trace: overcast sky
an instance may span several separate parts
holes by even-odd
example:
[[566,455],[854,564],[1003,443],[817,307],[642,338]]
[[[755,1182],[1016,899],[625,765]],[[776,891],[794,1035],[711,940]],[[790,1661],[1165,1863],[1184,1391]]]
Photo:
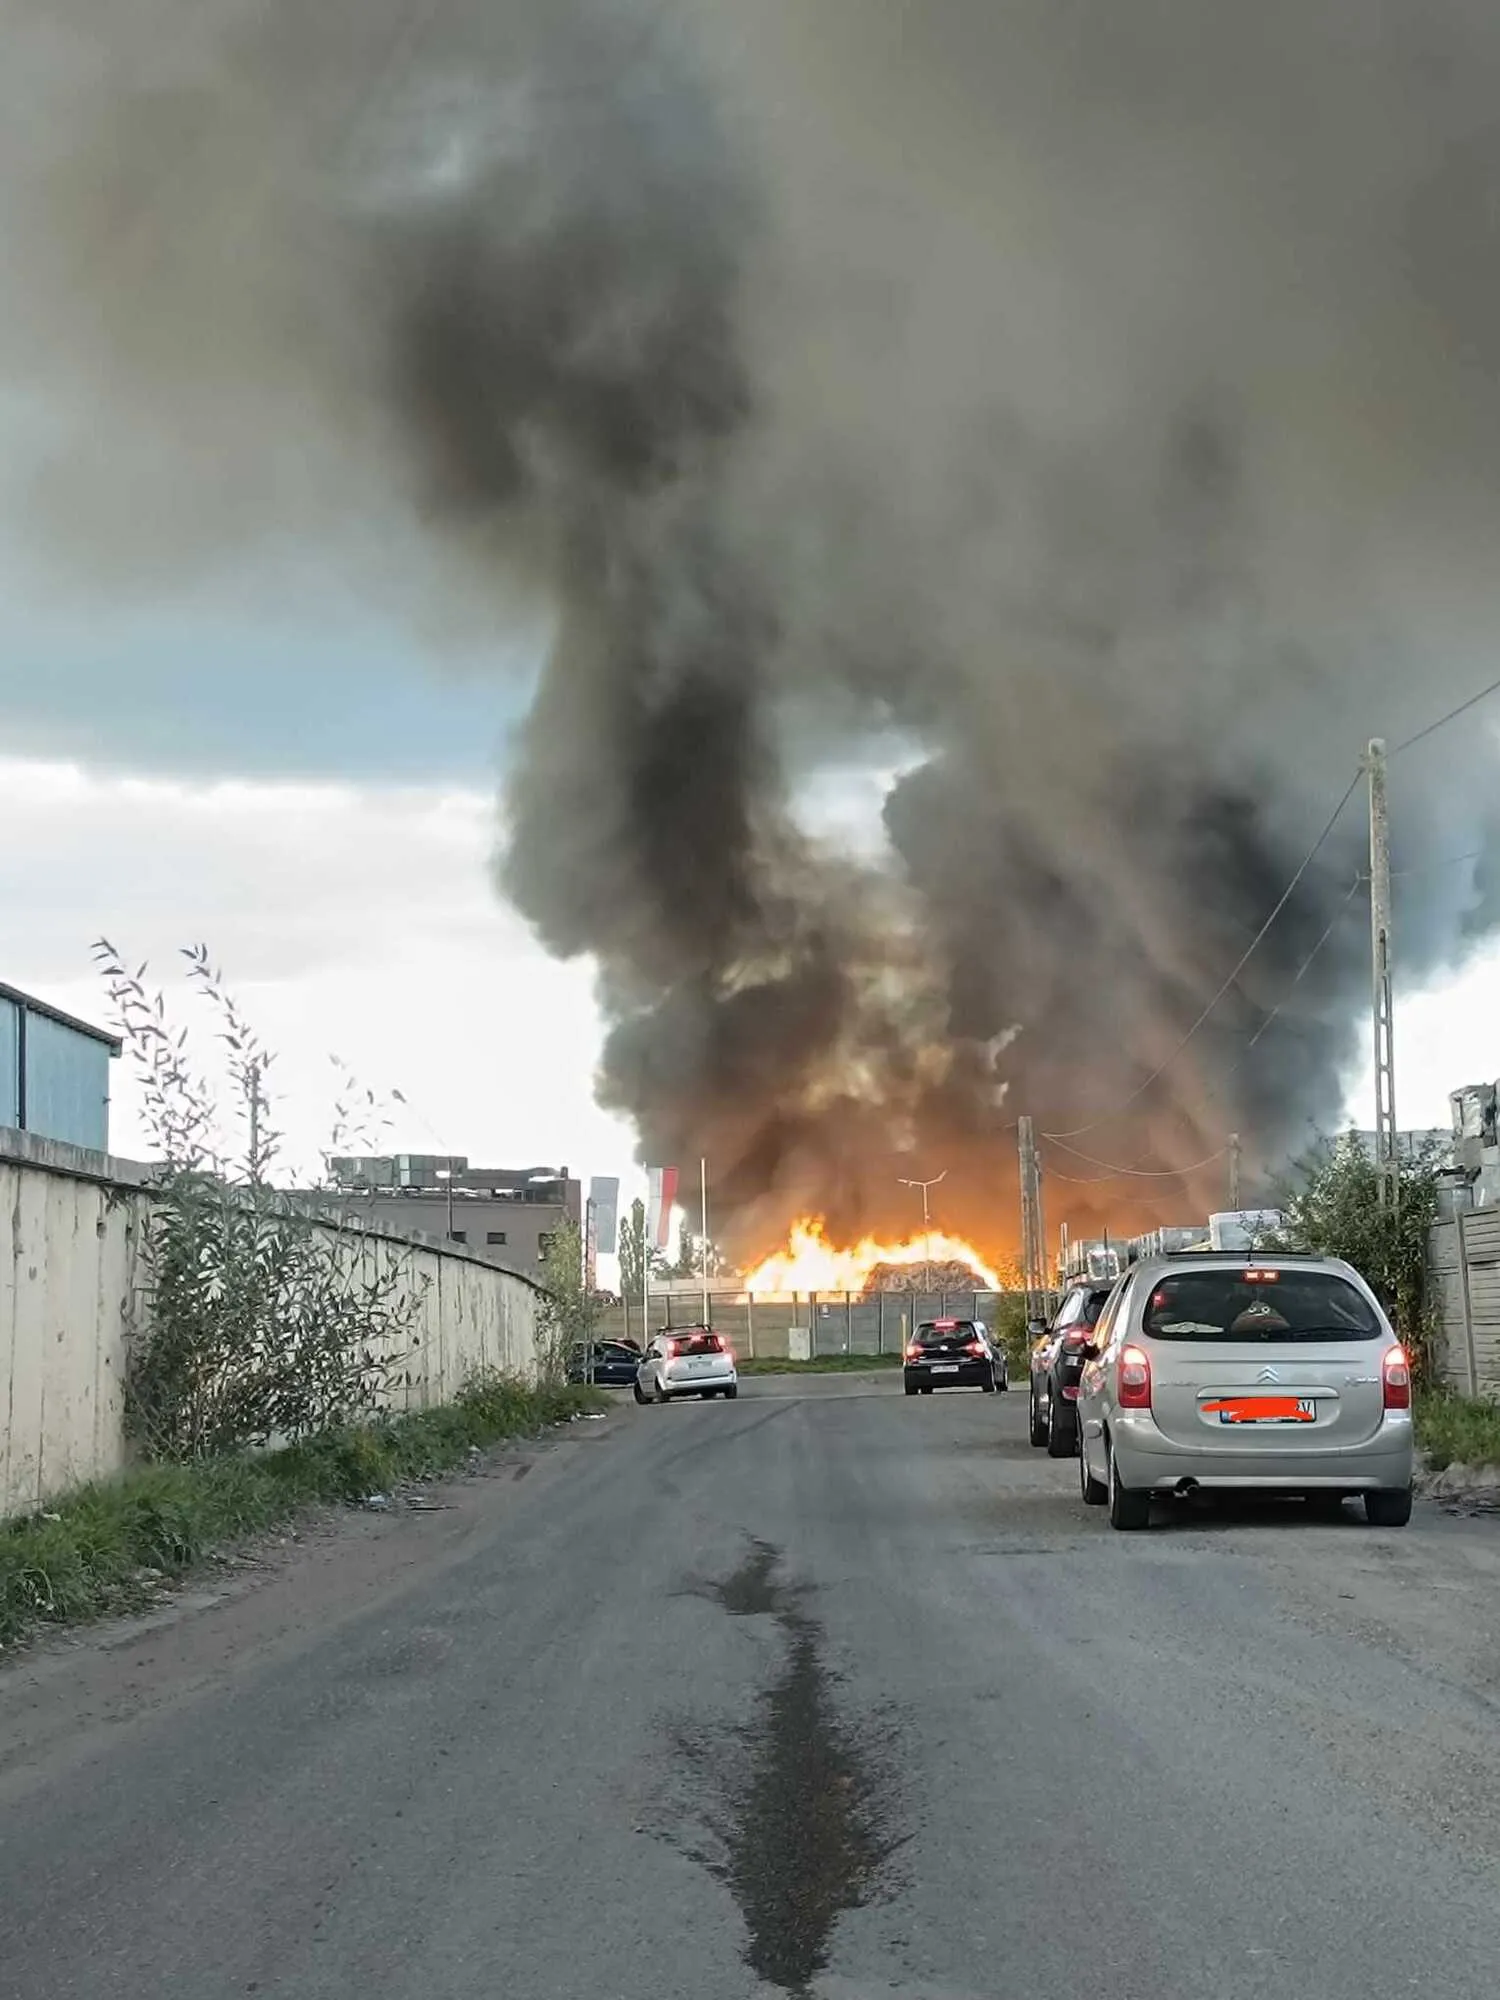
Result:
[[[399,1090],[390,1150],[459,1152],[489,1164],[551,1164],[639,1183],[632,1132],[596,1107],[591,1084],[600,1040],[589,964],[552,962],[491,886],[499,774],[527,684],[524,634],[499,634],[492,654],[424,654],[405,632],[364,619],[352,602],[236,606],[205,600],[117,612],[64,594],[16,568],[0,628],[0,976],[91,1020],[109,1012],[88,948],[107,934],[133,964],[146,959],[183,1022],[200,1025],[210,1067],[213,1035],[181,983],[179,948],[203,939],[277,1057],[273,1093],[292,1157],[305,1171],[328,1141],[338,1084],[335,1054],[383,1099]],[[863,843],[877,816],[882,774],[863,773],[815,790],[807,816]],[[113,1147],[129,1157],[150,1151],[129,1066],[116,1068]]]

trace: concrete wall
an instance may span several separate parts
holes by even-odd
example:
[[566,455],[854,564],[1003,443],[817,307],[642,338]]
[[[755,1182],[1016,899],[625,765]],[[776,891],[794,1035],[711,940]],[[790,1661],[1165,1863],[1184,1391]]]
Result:
[[[127,1461],[122,1405],[127,1339],[145,1308],[142,1250],[150,1197],[144,1168],[13,1131],[0,1131],[0,1518],[29,1509],[70,1486],[121,1470]],[[330,1221],[321,1225],[352,1257],[406,1257],[422,1295],[412,1345],[400,1358],[403,1379],[391,1398],[398,1408],[421,1408],[449,1400],[473,1367],[492,1367],[528,1378],[535,1372],[535,1316],[539,1293],[530,1282],[458,1251]]]
[[1454,1220],[1437,1224],[1429,1234],[1429,1267],[1431,1291],[1439,1310],[1441,1329],[1438,1368],[1441,1380],[1461,1393],[1500,1400],[1500,1207],[1462,1209]]

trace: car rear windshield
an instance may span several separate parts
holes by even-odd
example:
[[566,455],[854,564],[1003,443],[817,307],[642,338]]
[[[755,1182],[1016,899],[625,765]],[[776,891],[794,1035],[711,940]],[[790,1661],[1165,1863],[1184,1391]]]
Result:
[[1102,1286],[1066,1302],[1058,1318],[1056,1325],[1059,1332],[1078,1326],[1091,1327],[1096,1324],[1110,1293],[1111,1288]]
[[955,1321],[941,1324],[935,1323],[923,1324],[918,1330],[917,1337],[918,1343],[924,1346],[935,1346],[954,1341],[970,1340],[976,1337],[977,1330],[974,1321]]
[[700,1330],[693,1330],[669,1335],[679,1356],[718,1353],[723,1351],[723,1342],[716,1333]]
[[1355,1287],[1336,1273],[1269,1266],[1243,1269],[1218,1268],[1176,1273],[1160,1278],[1147,1297],[1142,1324],[1153,1340],[1195,1342],[1369,1340],[1383,1331],[1373,1307]]

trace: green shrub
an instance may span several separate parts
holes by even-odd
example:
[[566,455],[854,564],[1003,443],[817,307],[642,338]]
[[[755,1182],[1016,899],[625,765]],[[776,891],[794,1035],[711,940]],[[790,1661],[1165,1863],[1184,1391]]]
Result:
[[505,1438],[532,1435],[603,1403],[596,1392],[578,1388],[530,1388],[500,1375],[472,1376],[453,1404],[326,1432],[275,1451],[174,1464],[160,1463],[78,1490],[45,1513],[0,1525],[0,1643],[9,1643],[40,1623],[69,1623],[141,1604],[159,1576],[179,1576],[219,1549],[284,1524],[310,1505],[358,1501],[406,1482],[435,1477]]

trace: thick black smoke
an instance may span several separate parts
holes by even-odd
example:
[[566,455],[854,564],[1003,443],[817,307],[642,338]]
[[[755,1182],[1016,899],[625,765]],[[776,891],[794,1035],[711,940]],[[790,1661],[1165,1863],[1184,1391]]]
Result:
[[[1398,741],[1489,678],[1500,473],[1500,18],[1476,0],[1374,7],[1365,0],[1068,0],[600,5],[119,1],[111,8],[0,4],[18,110],[4,136],[12,380],[54,423],[27,506],[38,540],[118,588],[162,588],[269,547],[351,564],[422,617],[546,618],[552,646],[508,783],[502,881],[552,951],[595,958],[609,1023],[600,1094],[635,1117],[650,1158],[712,1159],[721,1210],[747,1245],[809,1208],[850,1232],[904,1217],[897,1175],[949,1169],[953,1222],[1003,1238],[1017,1112],[1111,1162],[1186,1167],[1243,1132],[1251,1163],[1271,1163],[1339,1109],[1368,987],[1359,810],[1352,804],[1260,949],[1185,1048],[1178,1046],[1275,904],[1375,733]],[[1415,747],[1392,770],[1398,867],[1490,846],[1493,757],[1477,723]],[[1407,990],[1491,931],[1494,867],[1401,877],[1397,952]],[[817,773],[883,758],[895,767],[877,858],[807,830],[806,791]],[[1217,1166],[1127,1207],[1166,1218],[1219,1204]],[[1062,1198],[1075,1217],[1123,1214],[1117,1183]],[[1087,1180],[1097,1169],[1058,1147],[1049,1164]]]

